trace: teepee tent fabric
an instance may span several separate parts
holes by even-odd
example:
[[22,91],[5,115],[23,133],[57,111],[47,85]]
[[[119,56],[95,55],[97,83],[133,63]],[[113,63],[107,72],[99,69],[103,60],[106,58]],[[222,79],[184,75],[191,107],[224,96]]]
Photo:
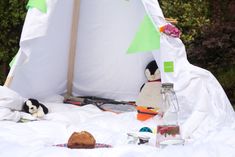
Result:
[[[183,42],[178,38],[173,38],[166,35],[162,34],[160,39],[161,43],[160,50],[156,50],[153,54],[156,61],[160,69],[162,82],[170,82],[174,83],[174,88],[177,94],[178,99],[180,107],[179,119],[182,124],[182,131],[185,138],[190,137],[196,137],[200,136],[205,135],[212,130],[228,125],[235,121],[235,116],[234,111],[224,91],[221,86],[216,79],[210,72],[206,70],[192,65],[188,62],[185,48]],[[164,20],[163,16],[159,15],[155,8],[159,8],[159,7],[155,0],[149,0],[144,3],[149,15],[152,19],[157,28],[167,23]]]
[[[146,14],[143,5],[137,1],[100,1],[97,0],[93,1],[81,1],[80,6],[80,13],[77,38],[77,47],[75,59],[75,63],[73,87],[73,95],[92,95],[119,99],[134,100],[138,92],[140,87],[145,81],[143,73],[145,66],[149,61],[153,59],[151,53],[135,55],[126,55],[126,51],[138,28],[140,23]],[[18,62],[13,67],[10,73],[10,77],[14,76],[10,87],[20,93],[25,97],[35,97],[39,99],[43,99],[54,94],[59,94],[66,93],[67,73],[69,44],[72,19],[73,1],[62,1],[52,0],[47,2],[48,9],[46,14],[41,12],[36,8],[29,9],[25,22],[20,44],[21,47],[19,51],[21,60],[23,60],[23,64]]]
[[[77,40],[74,70],[73,89],[73,95],[88,95],[105,97],[123,100],[135,100],[141,85],[146,81],[143,73],[146,64],[155,57],[160,70],[162,82],[172,82],[177,95],[180,107],[180,112],[179,117],[182,124],[182,129],[184,137],[201,135],[208,132],[212,129],[223,126],[234,120],[234,112],[228,99],[221,86],[210,72],[192,65],[188,62],[184,45],[179,38],[173,38],[161,33],[160,40],[160,49],[151,51],[153,53],[141,53],[128,55],[126,53],[141,23],[147,14],[157,30],[161,26],[167,23],[165,20],[157,0],[112,0],[81,0],[78,24]],[[10,88],[19,93],[24,97],[33,97],[41,100],[52,95],[66,93],[67,74],[68,64],[68,56],[72,18],[72,13],[73,1],[47,0],[47,12],[43,13],[35,8],[31,8],[28,12],[21,38],[20,49],[16,57],[16,62],[12,67],[8,77],[13,80],[9,84]]]

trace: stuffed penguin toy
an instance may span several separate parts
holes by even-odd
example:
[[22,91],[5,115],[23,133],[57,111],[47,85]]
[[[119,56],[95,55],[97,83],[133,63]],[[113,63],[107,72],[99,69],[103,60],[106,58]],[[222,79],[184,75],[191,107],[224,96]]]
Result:
[[33,117],[37,118],[41,118],[46,114],[48,113],[48,108],[42,104],[41,103],[40,104],[38,100],[30,98],[31,99],[29,99],[24,102],[22,110],[27,113],[31,114]]
[[160,92],[161,88],[161,81],[160,72],[157,65],[155,60],[151,61],[145,68],[145,75],[148,81],[149,82],[144,83],[141,88],[140,91],[140,92],[136,100],[136,105],[139,106],[144,106],[152,108],[160,108],[162,104],[162,96]]

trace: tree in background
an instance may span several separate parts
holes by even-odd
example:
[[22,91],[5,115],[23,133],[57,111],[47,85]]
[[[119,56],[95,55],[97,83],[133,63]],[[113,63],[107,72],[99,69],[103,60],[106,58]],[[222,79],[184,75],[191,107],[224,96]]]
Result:
[[209,0],[209,2],[211,25],[203,27],[204,35],[200,36],[193,42],[189,46],[188,52],[191,62],[202,67],[204,67],[212,72],[217,78],[225,90],[232,104],[235,106],[235,46],[235,1],[227,0]]
[[25,7],[27,2],[22,0],[0,0],[0,52],[0,84],[3,84],[9,69],[8,63],[9,65],[9,63],[17,52],[19,47],[20,34],[22,29],[23,23],[25,17],[26,11]]
[[190,43],[195,40],[195,38],[202,35],[204,33],[200,30],[206,25],[210,25],[209,12],[209,5],[208,1],[204,0],[189,0],[191,1],[185,0],[159,0],[162,10],[166,18],[167,17],[173,18],[178,21],[177,26],[181,29],[182,33],[181,38],[186,45],[186,48],[189,43]]

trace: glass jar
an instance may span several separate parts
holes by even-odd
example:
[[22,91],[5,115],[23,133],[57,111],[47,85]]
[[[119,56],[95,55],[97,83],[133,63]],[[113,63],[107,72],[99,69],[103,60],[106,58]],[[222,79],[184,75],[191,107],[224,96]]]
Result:
[[173,88],[173,84],[171,83],[163,83],[161,87],[161,92],[163,100],[162,110],[163,114],[163,116],[159,125],[157,126],[156,145],[162,147],[167,145],[182,144],[183,141],[180,134],[180,128],[178,124],[178,117],[179,107],[177,99],[175,92]]

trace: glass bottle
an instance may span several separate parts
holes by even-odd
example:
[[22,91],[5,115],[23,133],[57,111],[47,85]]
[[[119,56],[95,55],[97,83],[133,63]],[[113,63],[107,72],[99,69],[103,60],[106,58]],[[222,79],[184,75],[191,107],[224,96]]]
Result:
[[162,147],[168,145],[181,144],[182,142],[181,136],[180,133],[180,128],[178,124],[178,117],[179,107],[177,99],[175,92],[173,88],[173,83],[163,83],[161,87],[161,92],[163,100],[162,110],[163,114],[163,116],[161,120],[161,123],[157,126],[157,130],[156,145]]

